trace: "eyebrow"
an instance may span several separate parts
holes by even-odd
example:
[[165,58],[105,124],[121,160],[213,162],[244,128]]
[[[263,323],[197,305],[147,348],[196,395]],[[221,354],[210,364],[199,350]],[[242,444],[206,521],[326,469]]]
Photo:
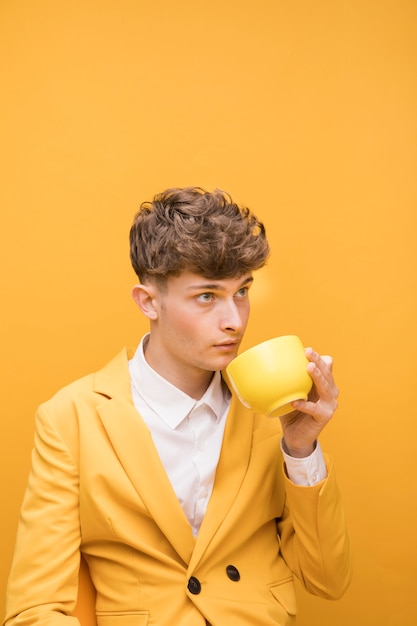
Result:
[[[224,291],[225,289],[221,283],[200,283],[202,284],[197,284],[189,286],[187,290],[209,290]],[[254,279],[251,275],[245,279],[240,285],[237,289],[238,290],[245,286],[246,286],[252,283]]]

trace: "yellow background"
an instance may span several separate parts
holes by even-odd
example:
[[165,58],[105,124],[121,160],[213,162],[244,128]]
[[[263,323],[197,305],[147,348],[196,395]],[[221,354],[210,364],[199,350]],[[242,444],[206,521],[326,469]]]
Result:
[[265,219],[273,251],[269,266],[259,274],[253,292],[253,311],[245,347],[274,335],[293,333],[335,359],[335,372],[341,391],[339,412],[323,437],[323,446],[334,455],[354,546],[354,580],[346,596],[335,604],[318,600],[299,590],[300,626],[414,626],[417,622],[417,463],[416,359],[417,41],[417,2],[413,0],[148,0],[0,0],[1,256],[1,507],[2,515],[0,583],[2,603],[10,563],[19,509],[29,467],[35,407],[66,383],[101,366],[124,345],[135,345],[147,326],[129,296],[134,277],[128,258],[128,229],[139,203],[168,186],[222,187]]

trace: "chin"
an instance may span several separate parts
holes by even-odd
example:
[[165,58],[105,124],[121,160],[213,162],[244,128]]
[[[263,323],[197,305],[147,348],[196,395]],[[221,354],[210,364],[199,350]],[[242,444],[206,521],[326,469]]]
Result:
[[216,366],[212,367],[214,371],[220,371],[224,370],[235,357],[237,355],[233,355],[233,356],[224,357],[223,359],[219,360],[219,361]]

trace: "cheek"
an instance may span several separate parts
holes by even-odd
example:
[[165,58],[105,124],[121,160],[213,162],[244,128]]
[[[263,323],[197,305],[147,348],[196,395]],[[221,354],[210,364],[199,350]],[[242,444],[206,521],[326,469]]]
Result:
[[242,322],[244,326],[245,327],[248,321],[250,312],[250,306],[249,302],[247,302],[241,306],[240,310],[240,314]]
[[175,311],[167,312],[168,311],[161,312],[160,321],[171,340],[171,341],[176,342],[181,338],[181,340],[188,339],[195,333],[195,329],[199,327],[195,319],[186,308],[176,307]]
[[176,337],[171,340],[177,345],[187,350],[191,349],[197,353],[202,349],[205,349],[206,345],[211,342],[213,335],[214,320],[209,317],[204,315],[194,316],[187,315],[185,311],[182,316],[176,316],[175,322],[175,326],[171,327],[170,332]]

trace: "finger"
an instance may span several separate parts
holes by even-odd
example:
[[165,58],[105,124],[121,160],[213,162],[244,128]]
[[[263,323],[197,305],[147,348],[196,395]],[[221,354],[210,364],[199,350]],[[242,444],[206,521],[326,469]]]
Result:
[[325,397],[328,393],[329,383],[325,375],[315,362],[310,362],[307,366],[307,370],[309,374],[312,379],[319,398]]
[[333,358],[329,355],[322,355],[321,358],[329,369],[331,372],[333,368]]
[[309,361],[314,362],[318,367],[332,371],[333,365],[333,358],[329,355],[319,355],[313,348],[309,347],[305,349],[305,353]]
[[319,424],[327,423],[333,416],[337,408],[337,402],[334,398],[331,402],[323,402],[319,401],[317,402],[297,400],[292,403],[292,406],[299,412],[309,415]]
[[319,424],[322,420],[327,421],[327,416],[323,414],[323,409],[317,402],[309,400],[298,400],[291,403],[295,410],[299,413],[311,416],[310,417]]
[[324,368],[312,361],[307,365],[307,370],[312,379],[318,394],[319,399],[323,401],[335,400],[338,396],[338,390],[331,372],[327,367]]

